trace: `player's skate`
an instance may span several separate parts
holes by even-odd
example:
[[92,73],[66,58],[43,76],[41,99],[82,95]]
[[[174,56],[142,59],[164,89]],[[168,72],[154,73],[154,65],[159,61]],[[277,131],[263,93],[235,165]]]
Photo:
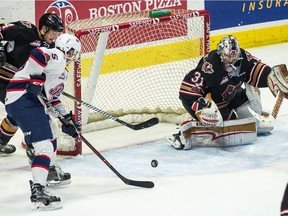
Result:
[[62,208],[61,201],[60,197],[54,196],[43,186],[39,184],[33,184],[33,183],[30,179],[29,184],[30,182],[31,195],[30,199],[32,203],[32,210],[43,210],[41,211],[49,210],[53,210],[57,209]]
[[71,183],[71,177],[70,173],[66,173],[62,171],[62,169],[58,166],[54,165],[49,167],[49,171],[47,179],[47,186],[51,186],[66,185]]
[[181,143],[180,136],[180,132],[176,134],[174,134],[170,137],[167,137],[167,139],[172,145],[175,149],[183,149],[184,147],[185,146]]
[[8,144],[2,145],[4,144],[0,144],[0,155],[1,153],[4,154],[11,154],[15,152],[16,151],[16,147],[14,145]]

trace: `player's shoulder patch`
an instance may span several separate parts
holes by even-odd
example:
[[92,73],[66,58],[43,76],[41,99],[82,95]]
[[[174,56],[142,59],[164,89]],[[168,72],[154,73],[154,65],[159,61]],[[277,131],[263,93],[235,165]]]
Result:
[[20,21],[20,22],[22,25],[27,27],[28,28],[32,28],[32,23],[28,21]]
[[212,74],[214,71],[213,66],[210,62],[206,61],[202,64],[201,70],[205,73]]
[[31,51],[30,58],[34,59],[39,64],[43,66],[47,65],[48,61],[50,60],[50,56],[48,52],[47,54],[42,48],[36,48]]
[[48,53],[44,53],[46,64],[47,64],[50,59],[50,55]]
[[254,59],[255,60],[259,62],[261,62],[261,60],[254,56],[249,52],[245,50],[245,54],[247,58],[248,63],[249,62]]

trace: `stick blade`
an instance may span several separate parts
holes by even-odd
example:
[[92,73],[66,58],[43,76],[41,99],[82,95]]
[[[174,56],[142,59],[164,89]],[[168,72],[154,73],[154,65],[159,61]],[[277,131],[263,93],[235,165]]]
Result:
[[268,118],[263,117],[257,113],[249,107],[248,108],[249,112],[259,121],[261,122],[265,125],[269,127],[273,127],[275,119],[274,119],[270,114]]
[[159,119],[157,117],[153,117],[155,118],[152,118],[146,121],[135,125],[131,125],[131,128],[135,130],[139,130],[151,127],[159,123]]
[[137,181],[128,179],[127,178],[125,182],[128,186],[129,185],[140,187],[147,188],[152,188],[154,187],[154,183],[150,181]]

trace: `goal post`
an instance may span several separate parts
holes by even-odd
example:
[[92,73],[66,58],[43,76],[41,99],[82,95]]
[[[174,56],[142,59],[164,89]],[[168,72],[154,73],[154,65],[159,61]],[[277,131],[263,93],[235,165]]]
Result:
[[[149,11],[126,13],[91,19],[75,20],[66,27],[68,32],[78,37],[82,44],[80,60],[69,68],[70,74],[65,88],[66,92],[118,118],[130,123],[139,123],[156,116],[163,122],[180,123],[189,118],[189,114],[185,111],[179,99],[179,87],[186,73],[196,67],[200,58],[210,51],[210,18],[207,10],[180,10],[171,10],[171,15],[154,18],[149,18]],[[121,125],[116,122],[101,115],[63,96],[62,100],[65,105],[74,111],[78,119],[82,124],[83,133]],[[77,139],[72,145],[67,141],[59,139],[59,150],[60,154],[76,155],[81,153],[81,140]]]

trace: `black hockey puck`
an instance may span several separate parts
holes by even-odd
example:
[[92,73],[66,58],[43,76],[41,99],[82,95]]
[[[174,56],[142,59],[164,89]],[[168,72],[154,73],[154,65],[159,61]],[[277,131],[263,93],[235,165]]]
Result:
[[158,161],[154,159],[154,160],[151,161],[151,166],[154,168],[158,166]]

